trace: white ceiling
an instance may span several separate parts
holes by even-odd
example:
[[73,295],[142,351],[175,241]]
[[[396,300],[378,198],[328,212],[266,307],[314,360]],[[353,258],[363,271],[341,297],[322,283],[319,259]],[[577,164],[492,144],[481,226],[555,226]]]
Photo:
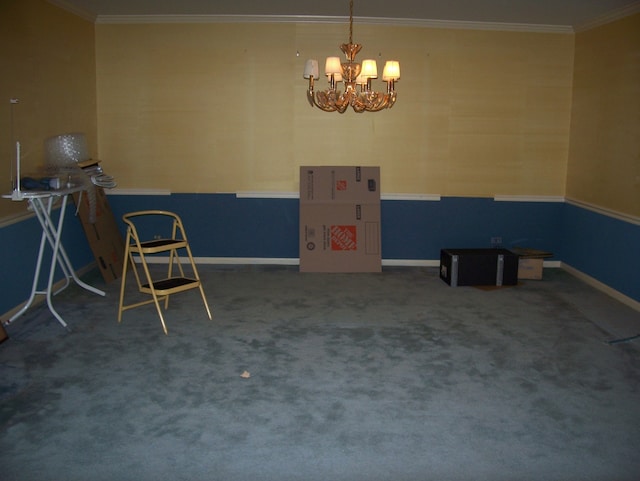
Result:
[[[368,17],[386,19],[405,19],[462,22],[480,22],[556,26],[576,29],[604,18],[618,16],[622,13],[640,11],[640,1],[636,0],[354,0],[354,17]],[[349,0],[133,0],[49,0],[55,4],[98,21],[103,17],[119,16],[198,15],[288,16],[349,17]]]

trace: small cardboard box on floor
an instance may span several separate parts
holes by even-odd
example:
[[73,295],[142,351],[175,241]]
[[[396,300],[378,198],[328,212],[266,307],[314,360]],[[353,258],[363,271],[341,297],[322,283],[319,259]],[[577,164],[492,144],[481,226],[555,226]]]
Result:
[[300,170],[300,272],[381,272],[380,195],[380,167],[362,167],[332,166],[310,167],[303,166]]
[[533,249],[517,247],[510,249],[519,256],[518,279],[541,280],[543,277],[543,267],[544,259],[554,256],[551,252],[544,251]]

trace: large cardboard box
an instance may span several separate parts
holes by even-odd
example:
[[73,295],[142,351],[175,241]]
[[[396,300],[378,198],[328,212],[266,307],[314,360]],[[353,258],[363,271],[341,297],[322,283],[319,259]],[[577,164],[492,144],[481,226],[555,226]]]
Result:
[[442,249],[440,263],[440,278],[453,287],[460,286],[498,286],[517,285],[518,275],[518,255],[506,249],[488,248],[486,249]]
[[300,262],[300,272],[381,272],[380,219],[380,204],[351,204],[339,203],[337,204],[301,204]]
[[300,272],[381,272],[380,190],[380,176],[378,167],[301,167],[300,176]]
[[375,204],[380,202],[380,167],[340,166],[304,167],[300,168],[300,204],[315,203],[350,203]]
[[78,209],[78,216],[101,273],[105,282],[110,282],[121,277],[124,255],[124,242],[108,202],[107,197],[102,187],[95,187],[96,199],[96,218],[94,223],[90,222],[90,204],[87,192],[77,193],[72,196]]

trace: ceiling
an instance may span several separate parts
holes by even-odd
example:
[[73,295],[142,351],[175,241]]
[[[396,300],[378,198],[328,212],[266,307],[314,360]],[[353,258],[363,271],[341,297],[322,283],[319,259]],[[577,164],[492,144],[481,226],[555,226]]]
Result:
[[[439,21],[519,24],[577,28],[610,16],[623,16],[619,13],[640,11],[640,1],[636,0],[354,0],[354,17],[368,17],[384,19],[405,19]],[[49,0],[54,4],[98,21],[113,16],[205,15],[276,16],[349,17],[349,2],[345,0],[129,0]]]

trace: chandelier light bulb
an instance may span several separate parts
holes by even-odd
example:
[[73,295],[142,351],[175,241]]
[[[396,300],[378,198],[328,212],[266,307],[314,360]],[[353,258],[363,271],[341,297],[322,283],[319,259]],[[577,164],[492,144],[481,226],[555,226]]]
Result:
[[387,61],[383,70],[383,75],[382,79],[387,82],[390,81],[396,81],[400,79],[400,67],[398,61]]
[[327,57],[325,65],[325,75],[338,74],[342,74],[342,69],[341,62],[339,57]]
[[377,64],[375,60],[367,59],[362,62],[362,69],[360,75],[365,78],[374,78],[374,79],[378,77],[377,70]]

